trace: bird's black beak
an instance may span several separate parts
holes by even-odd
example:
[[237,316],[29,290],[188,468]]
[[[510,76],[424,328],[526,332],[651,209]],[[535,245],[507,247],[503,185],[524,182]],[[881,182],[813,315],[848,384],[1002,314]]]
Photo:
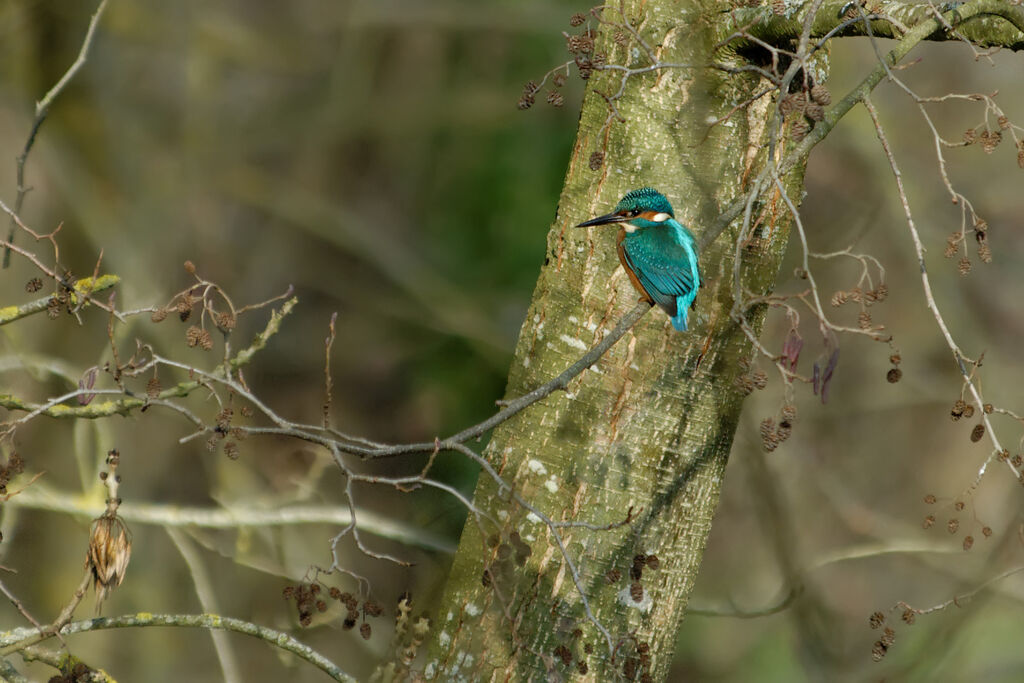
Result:
[[580,223],[575,227],[585,227],[610,224],[625,222],[629,218],[615,213],[610,213]]

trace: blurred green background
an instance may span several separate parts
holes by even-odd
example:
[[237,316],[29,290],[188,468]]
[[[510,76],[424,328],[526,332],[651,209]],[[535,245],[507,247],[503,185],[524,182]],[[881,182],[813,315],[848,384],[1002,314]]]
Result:
[[[342,431],[398,443],[448,434],[489,415],[503,391],[507,365],[541,260],[574,135],[582,86],[570,80],[564,110],[540,102],[528,113],[515,108],[523,84],[567,59],[561,32],[581,5],[559,2],[157,2],[111,3],[86,66],[52,109],[26,168],[31,191],[21,216],[40,232],[61,228],[61,262],[78,275],[90,274],[102,249],[104,271],[120,274],[119,306],[157,306],[191,282],[181,263],[188,259],[242,304],[263,300],[294,286],[301,305],[245,375],[254,390],[285,417],[316,423],[323,398],[323,343],[331,313],[339,313],[334,354],[334,420]],[[777,379],[749,399],[693,606],[753,610],[772,605],[798,580],[804,592],[790,609],[758,619],[690,616],[681,631],[674,680],[719,681],[886,680],[1019,680],[1022,580],[1011,576],[969,603],[901,625],[886,660],[873,664],[868,616],[899,601],[930,607],[1022,563],[1020,488],[996,467],[960,513],[950,507],[988,454],[948,412],[961,387],[949,354],[924,303],[912,248],[887,167],[866,114],[856,110],[811,158],[803,217],[816,252],[854,246],[883,260],[890,299],[871,308],[875,322],[887,325],[902,353],[903,382],[887,384],[888,347],[841,337],[841,358],[826,406],[801,387],[795,436],[772,455],[761,452],[757,425],[781,405]],[[875,96],[904,172],[941,307],[967,356],[985,355],[983,386],[990,401],[1019,411],[1022,237],[1020,192],[1024,181],[1009,141],[988,156],[977,146],[947,150],[950,178],[989,222],[995,261],[962,278],[941,251],[960,218],[941,185],[931,135],[911,99],[885,83]],[[323,452],[285,440],[247,440],[237,462],[180,439],[190,428],[180,417],[152,410],[141,416],[81,426],[37,420],[18,432],[17,450],[52,489],[101,497],[95,473],[107,448],[121,449],[124,501],[194,506],[342,503],[342,481]],[[386,649],[391,617],[372,620],[376,636],[365,642],[330,612],[304,631],[279,591],[314,564],[329,565],[330,524],[239,532],[191,531],[186,537],[210,575],[220,612],[293,632],[358,677],[366,678]],[[76,57],[94,3],[11,0],[0,5],[0,160],[0,199],[14,203],[15,162],[31,126],[32,107]],[[1,577],[38,619],[48,621],[68,598],[81,572],[89,519],[4,504],[0,563],[19,572]],[[71,647],[122,680],[221,680],[222,674],[206,631],[143,629],[76,636]],[[997,100],[1011,119],[1024,124],[1023,57],[1006,53],[978,60],[964,44],[920,48],[920,62],[898,73],[922,95],[1002,90]],[[127,579],[103,612],[198,612],[192,572],[168,534],[156,526],[134,524],[134,555]],[[81,327],[68,315],[52,321],[40,316],[0,329],[0,354],[34,368],[58,358],[71,378],[109,357],[105,316],[92,312]],[[417,611],[431,609],[451,557],[367,535],[367,544],[416,563],[408,570],[363,556],[346,540],[339,551],[351,569],[374,577],[374,596],[389,608],[409,588]],[[456,543],[466,511],[449,495],[360,487],[355,503],[425,537]],[[321,680],[322,674],[243,636],[230,636],[247,680]],[[184,345],[184,326],[172,319],[154,327],[144,315],[118,333],[125,354],[139,337],[181,361],[212,366],[217,358]],[[875,55],[867,40],[852,39],[832,50],[834,99],[870,69]],[[37,400],[68,390],[67,382],[50,374],[9,370],[0,375],[0,389]],[[942,134],[952,141],[984,118],[978,103],[929,105]],[[36,274],[21,258],[0,275],[0,306],[25,301],[24,282]],[[816,271],[826,294],[856,284],[857,264],[821,263]],[[470,494],[477,471],[448,455],[434,474]],[[768,348],[780,347],[787,325],[780,315],[765,328]],[[794,253],[779,279],[781,291],[799,291]],[[813,326],[804,323],[805,364],[821,349]],[[236,340],[262,329],[265,314],[242,318]],[[0,629],[26,623],[6,601],[0,608]],[[1000,438],[1017,448],[1019,424],[1005,419]],[[423,460],[393,462],[394,472],[418,472]],[[835,315],[855,326],[856,310],[849,304]],[[216,411],[197,396],[191,406],[210,418]],[[940,521],[926,533],[919,520],[932,511]],[[341,576],[326,581],[352,591],[356,584]],[[951,516],[962,522],[953,537],[944,528]],[[978,540],[968,554],[961,547],[968,532]],[[931,509],[920,501],[927,492],[941,498]]]

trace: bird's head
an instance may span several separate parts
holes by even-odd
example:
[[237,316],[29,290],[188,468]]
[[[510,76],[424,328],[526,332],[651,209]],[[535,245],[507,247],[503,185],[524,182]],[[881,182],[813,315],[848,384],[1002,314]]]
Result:
[[643,187],[629,192],[621,199],[611,213],[582,222],[576,227],[584,227],[611,224],[621,224],[626,231],[631,233],[636,230],[660,225],[670,219],[674,218],[674,211],[669,201],[658,191],[649,187]]

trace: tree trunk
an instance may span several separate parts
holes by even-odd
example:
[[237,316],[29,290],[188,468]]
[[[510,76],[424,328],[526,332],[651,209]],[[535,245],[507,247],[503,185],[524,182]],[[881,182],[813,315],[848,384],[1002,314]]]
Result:
[[[592,611],[592,620],[550,527],[513,501],[488,477],[480,477],[473,504],[503,526],[469,515],[433,631],[426,675],[441,680],[556,680],[585,672],[590,680],[665,678],[673,657],[674,643],[703,553],[744,394],[736,385],[752,346],[732,317],[736,228],[735,224],[700,255],[704,280],[688,333],[675,332],[661,309],[653,309],[595,365],[573,381],[566,392],[554,394],[497,427],[484,455],[516,490],[552,520],[614,525],[633,513],[630,523],[599,531],[579,526],[558,529]],[[547,254],[510,370],[507,398],[521,395],[563,371],[635,305],[638,297],[617,261],[614,228],[573,228],[577,222],[608,211],[627,190],[650,184],[671,200],[678,216],[699,237],[765,163],[770,97],[708,128],[765,85],[755,76],[706,68],[730,60],[713,46],[732,30],[729,16],[717,2],[626,0],[626,14],[663,62],[694,65],[698,68],[670,68],[630,77],[616,106],[623,119],[601,132],[610,111],[603,96],[618,91],[621,71],[595,71],[589,85],[556,219],[549,232]],[[754,211],[768,217],[741,250],[743,287],[754,293],[771,292],[787,240],[790,217],[780,199],[770,197]],[[595,48],[610,64],[645,65],[643,57],[614,42],[614,29],[602,25]],[[786,178],[791,197],[800,198],[801,164]],[[636,581],[635,555],[657,556]],[[592,171],[591,154],[606,149],[603,165]],[[764,313],[758,310],[747,319],[757,331]],[[603,18],[621,22],[616,10],[607,9]]]

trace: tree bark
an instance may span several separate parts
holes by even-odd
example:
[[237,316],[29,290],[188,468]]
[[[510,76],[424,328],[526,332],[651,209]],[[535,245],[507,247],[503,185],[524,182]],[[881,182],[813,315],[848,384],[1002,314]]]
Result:
[[[577,520],[601,526],[623,521],[632,509],[631,523],[607,530],[559,528],[595,620],[589,619],[579,589],[550,529],[499,490],[490,478],[480,478],[473,504],[502,524],[501,532],[469,515],[435,625],[426,676],[446,680],[532,680],[587,671],[591,680],[614,680],[618,675],[664,677],[673,658],[674,642],[704,549],[743,398],[735,382],[751,352],[750,342],[732,319],[735,226],[700,255],[705,286],[699,294],[689,333],[677,333],[659,308],[649,312],[602,360],[575,380],[566,392],[553,395],[497,428],[484,454],[503,477],[554,521]],[[589,348],[637,302],[637,295],[617,261],[614,229],[576,229],[575,223],[608,210],[630,189],[651,184],[673,202],[678,218],[700,234],[764,164],[768,97],[709,129],[709,122],[724,116],[763,85],[758,78],[699,68],[675,68],[628,78],[624,96],[616,102],[623,120],[611,126],[606,142],[599,134],[609,111],[603,96],[619,89],[619,71],[595,72],[588,88],[578,134],[540,277],[518,342],[506,396],[513,398],[552,378]],[[705,65],[712,61],[713,46],[730,25],[715,3],[627,1],[626,13],[665,62]],[[742,251],[744,286],[755,293],[771,291],[788,236],[788,219],[781,202]],[[612,64],[637,65],[637,57],[613,42],[613,30],[601,30],[596,48]],[[646,565],[638,582],[633,565],[637,554],[658,556],[657,570]],[[595,172],[589,165],[592,152],[606,148],[604,163]],[[789,180],[792,189],[800,187],[802,170],[797,167]],[[633,582],[644,591],[638,603],[630,594]],[[604,18],[616,22],[618,12],[608,9]],[[750,321],[757,328],[763,315],[755,314]]]
[[[424,674],[439,680],[563,680],[664,680],[672,661],[675,637],[701,560],[744,394],[737,384],[753,346],[732,314],[736,281],[753,296],[772,292],[793,219],[776,187],[767,182],[754,207],[755,227],[739,242],[742,198],[772,155],[793,151],[781,165],[787,195],[797,202],[802,194],[804,163],[811,148],[885,76],[881,65],[834,107],[800,144],[768,144],[774,101],[770,96],[740,107],[768,83],[752,72],[729,72],[728,67],[747,66],[738,55],[757,60],[755,42],[738,41],[721,50],[721,42],[742,24],[754,35],[791,49],[803,25],[803,12],[818,8],[809,35],[822,38],[843,23],[836,0],[792,6],[775,19],[768,8],[735,8],[709,0],[625,0],[624,13],[654,49],[658,61],[680,65],[631,76],[617,99],[622,71],[595,71],[588,88],[576,141],[540,275],[510,370],[507,398],[517,398],[562,372],[634,307],[638,297],[616,259],[614,229],[574,229],[577,222],[609,210],[626,191],[649,184],[664,192],[704,247],[700,262],[705,281],[688,333],[676,333],[661,310],[650,311],[601,360],[570,383],[566,392],[553,394],[497,427],[484,456],[540,515],[530,513],[490,477],[481,477],[432,633]],[[1017,8],[995,0],[975,0],[942,15],[977,42],[1019,49],[1024,16]],[[885,59],[893,65],[921,40],[946,39],[938,19],[913,16],[890,3],[887,7],[914,26]],[[595,52],[607,55],[608,65],[646,66],[635,39],[624,46],[612,40],[618,31],[606,24],[599,33]],[[822,83],[829,73],[822,49],[812,65],[814,81]],[[765,309],[747,309],[745,322],[758,333]],[[609,95],[621,120],[608,128]],[[847,33],[868,32],[863,22],[840,27]],[[544,519],[592,524],[553,528]],[[606,22],[621,21],[615,7],[603,11]],[[594,171],[593,152],[604,152],[604,160]],[[891,25],[871,24],[883,36]],[[657,566],[636,560],[655,555]]]

